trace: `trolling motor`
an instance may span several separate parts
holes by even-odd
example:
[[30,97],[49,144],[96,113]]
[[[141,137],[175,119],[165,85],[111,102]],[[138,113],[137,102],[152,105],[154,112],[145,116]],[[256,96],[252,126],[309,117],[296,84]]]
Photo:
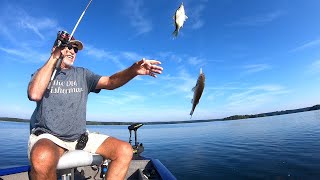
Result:
[[137,132],[138,128],[139,128],[144,125],[141,123],[135,123],[129,126],[128,127],[128,128],[130,135],[129,140],[130,146],[132,142],[131,137],[132,137],[131,135],[131,131],[134,131],[135,135],[135,142],[133,146],[132,144],[133,152],[133,159],[141,159],[143,158],[139,155],[144,151],[144,147],[142,143],[139,144],[138,140],[137,139]]

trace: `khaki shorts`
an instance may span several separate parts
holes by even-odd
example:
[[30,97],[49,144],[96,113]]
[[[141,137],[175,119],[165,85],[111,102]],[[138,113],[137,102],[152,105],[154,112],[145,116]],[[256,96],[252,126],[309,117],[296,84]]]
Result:
[[[64,141],[48,133],[45,133],[38,136],[34,135],[35,134],[30,134],[29,138],[28,147],[28,157],[30,160],[30,153],[32,148],[37,141],[41,139],[48,139],[50,140],[59,146],[68,150],[75,150],[75,147],[77,143],[77,140],[72,142],[66,141]],[[88,141],[84,149],[83,150],[88,152],[95,153],[96,151],[99,147],[109,136],[102,134],[94,133],[90,133],[89,131],[88,140]]]

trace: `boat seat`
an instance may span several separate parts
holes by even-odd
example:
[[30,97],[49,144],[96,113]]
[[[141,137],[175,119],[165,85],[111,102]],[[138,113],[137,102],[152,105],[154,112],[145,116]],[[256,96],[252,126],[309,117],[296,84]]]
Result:
[[90,153],[82,150],[72,150],[74,151],[69,151],[64,154],[60,159],[58,163],[57,168],[58,170],[63,169],[67,169],[71,168],[87,166],[96,165],[101,165],[103,162],[103,158],[101,155],[97,154]]
[[103,158],[101,155],[97,154],[90,153],[82,150],[72,150],[74,151],[69,151],[64,154],[59,160],[57,167],[59,174],[61,174],[62,178],[60,179],[74,179],[74,169],[78,167],[91,166],[95,165],[100,166],[103,162]]

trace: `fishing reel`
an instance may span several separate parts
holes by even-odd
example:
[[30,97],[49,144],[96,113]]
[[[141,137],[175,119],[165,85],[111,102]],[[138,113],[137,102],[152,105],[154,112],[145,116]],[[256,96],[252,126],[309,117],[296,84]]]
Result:
[[[54,46],[59,47],[67,47],[69,42],[70,34],[66,31],[60,31],[57,33],[57,37],[55,41]],[[70,38],[73,39],[73,38],[74,37]]]

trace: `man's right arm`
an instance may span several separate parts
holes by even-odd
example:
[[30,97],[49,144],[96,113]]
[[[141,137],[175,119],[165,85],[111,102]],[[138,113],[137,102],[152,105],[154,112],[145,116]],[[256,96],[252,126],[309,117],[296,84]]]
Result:
[[47,88],[57,60],[59,57],[61,53],[61,50],[57,49],[54,49],[54,50],[47,62],[44,65],[34,76],[29,84],[28,89],[28,96],[29,100],[34,101],[40,101],[42,98]]

